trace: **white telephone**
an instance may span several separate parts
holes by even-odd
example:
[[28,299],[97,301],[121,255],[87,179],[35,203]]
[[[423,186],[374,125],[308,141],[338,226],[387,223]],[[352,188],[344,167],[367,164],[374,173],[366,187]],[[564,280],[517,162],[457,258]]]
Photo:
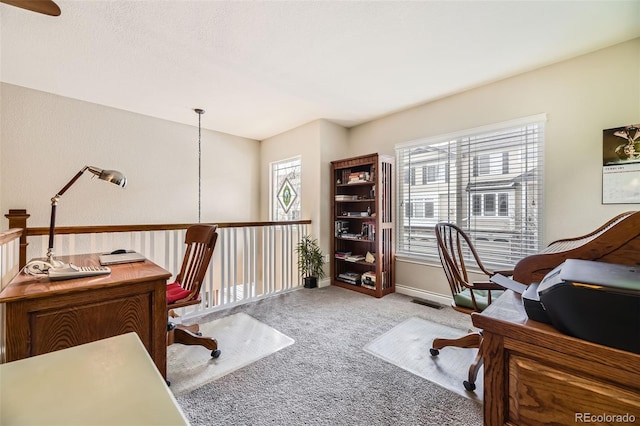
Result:
[[24,270],[25,274],[32,275],[48,275],[49,269],[53,269],[53,265],[47,262],[40,260],[33,260],[25,265]]
[[40,260],[34,260],[25,265],[24,270],[25,274],[38,276],[41,275],[46,275],[52,281],[94,276],[101,275],[110,274],[111,270],[109,267],[103,266],[77,266],[69,263],[59,267],[56,267],[50,263]]

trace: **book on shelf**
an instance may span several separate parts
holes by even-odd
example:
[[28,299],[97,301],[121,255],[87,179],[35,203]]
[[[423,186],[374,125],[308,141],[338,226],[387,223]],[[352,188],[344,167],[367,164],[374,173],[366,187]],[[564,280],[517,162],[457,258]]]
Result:
[[363,281],[371,282],[371,283],[375,284],[376,280],[376,276],[375,272],[371,271],[367,271],[362,274],[361,277]]
[[347,182],[349,183],[353,183],[368,182],[371,178],[369,174],[369,172],[353,172],[349,174]]
[[350,284],[359,285],[361,281],[361,279],[360,274],[353,272],[344,272],[340,274],[339,274],[337,278],[338,280],[346,282]]
[[362,225],[361,234],[364,239],[368,239],[373,240],[375,239],[375,222],[371,221],[366,221],[368,222],[363,222]]
[[335,236],[340,236],[349,232],[349,221],[338,220],[334,222],[335,224]]
[[368,288],[375,289],[376,283],[376,276],[375,272],[371,271],[366,271],[368,272],[363,273],[361,277],[361,285]]
[[340,235],[341,238],[348,239],[361,239],[361,235],[360,234],[350,233],[344,233]]
[[351,252],[349,251],[336,251],[335,254],[335,258],[341,259],[345,259],[346,257],[351,255]]
[[369,216],[369,213],[366,211],[362,212],[345,212],[344,216],[355,217],[364,217]]
[[363,280],[360,284],[361,286],[369,289],[374,290],[376,289],[375,284],[370,284],[364,281]]
[[346,261],[353,262],[364,261],[365,257],[366,256],[360,255],[347,255],[345,258]]
[[338,194],[340,195],[335,195],[335,200],[338,201],[351,201],[358,200],[358,196],[356,195],[342,195]]

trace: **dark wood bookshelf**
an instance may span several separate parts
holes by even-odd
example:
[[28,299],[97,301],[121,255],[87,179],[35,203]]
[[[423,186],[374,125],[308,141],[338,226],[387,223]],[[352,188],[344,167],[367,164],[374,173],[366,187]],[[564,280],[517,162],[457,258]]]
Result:
[[[393,224],[394,207],[393,202],[393,157],[377,154],[356,157],[331,162],[333,180],[331,202],[333,219],[332,223],[333,239],[332,249],[334,254],[331,261],[331,281],[334,285],[377,297],[381,297],[395,291]],[[354,261],[335,256],[340,253],[348,252],[353,255],[366,256],[369,252],[373,257],[373,261],[358,260]],[[353,284],[353,276],[359,277]],[[365,280],[361,279],[364,273]]]

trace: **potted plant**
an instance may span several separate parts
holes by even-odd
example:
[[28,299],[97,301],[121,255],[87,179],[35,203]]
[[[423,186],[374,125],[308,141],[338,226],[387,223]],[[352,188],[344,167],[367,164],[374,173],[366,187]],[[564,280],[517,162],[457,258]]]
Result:
[[317,287],[317,280],[326,276],[323,269],[324,257],[317,240],[309,235],[305,235],[297,244],[296,249],[295,249],[298,255],[298,269],[300,274],[304,281],[304,288],[313,288]]

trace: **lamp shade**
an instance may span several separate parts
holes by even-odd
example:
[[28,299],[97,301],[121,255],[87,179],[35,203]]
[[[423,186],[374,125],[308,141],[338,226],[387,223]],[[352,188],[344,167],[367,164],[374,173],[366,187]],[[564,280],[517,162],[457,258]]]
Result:
[[126,185],[126,178],[121,172],[114,170],[105,170],[91,166],[87,166],[88,170],[97,176],[102,180],[113,183],[120,186],[124,188]]

